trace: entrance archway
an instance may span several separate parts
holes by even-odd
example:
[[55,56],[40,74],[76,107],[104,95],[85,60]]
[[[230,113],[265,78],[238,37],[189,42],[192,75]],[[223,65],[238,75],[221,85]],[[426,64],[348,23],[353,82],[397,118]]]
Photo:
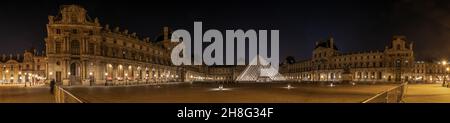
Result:
[[75,63],[71,63],[70,66],[70,72],[69,76],[70,80],[72,83],[73,84],[81,84],[81,68],[79,63],[73,62]]
[[71,76],[75,76],[79,77],[80,75],[80,65],[76,63],[72,63],[70,66],[70,74]]

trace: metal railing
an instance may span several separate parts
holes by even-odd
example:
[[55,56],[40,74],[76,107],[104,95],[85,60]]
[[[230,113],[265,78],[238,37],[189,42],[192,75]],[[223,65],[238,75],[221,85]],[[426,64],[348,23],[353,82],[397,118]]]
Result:
[[402,102],[403,99],[406,91],[407,86],[407,82],[404,83],[398,86],[382,92],[374,96],[363,101],[362,103],[398,103]]
[[54,92],[55,99],[56,103],[86,103],[88,102],[83,99],[79,97],[78,97],[64,89],[64,88],[60,86],[56,86]]

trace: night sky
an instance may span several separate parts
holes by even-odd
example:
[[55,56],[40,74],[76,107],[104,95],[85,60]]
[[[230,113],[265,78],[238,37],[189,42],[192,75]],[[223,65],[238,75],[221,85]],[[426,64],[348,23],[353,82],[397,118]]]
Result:
[[160,1],[147,1],[127,0],[121,1],[101,0],[71,0],[33,1],[4,1],[0,6],[0,53],[21,53],[26,49],[34,47],[40,49],[44,46],[44,38],[46,34],[46,25],[48,21],[47,15],[56,15],[61,4],[78,4],[84,6],[88,11],[88,15],[92,18],[98,17],[103,25],[108,24],[113,27],[118,26],[122,29],[126,28],[131,32],[135,32],[142,37],[149,37],[153,39],[159,35],[164,25],[176,29],[192,29],[194,21],[202,21],[204,30],[211,28],[223,31],[227,29],[245,29],[267,30],[276,29],[280,30],[280,59],[290,55],[300,59],[310,58],[314,43],[319,40],[323,40],[332,35],[339,49],[343,52],[378,50],[383,50],[385,46],[389,44],[393,35],[404,35],[414,43],[416,59],[439,59],[450,55],[450,2],[446,0],[372,0],[363,0],[353,1],[337,0],[285,1],[281,0],[267,1],[250,1],[244,2],[236,0],[216,2],[208,1],[196,1],[184,2],[173,0],[164,2]]

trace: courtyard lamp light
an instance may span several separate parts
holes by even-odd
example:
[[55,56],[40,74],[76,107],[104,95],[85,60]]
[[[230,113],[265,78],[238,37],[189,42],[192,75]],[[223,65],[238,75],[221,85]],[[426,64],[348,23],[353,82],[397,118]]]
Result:
[[128,75],[129,74],[125,73],[125,85],[128,85]]
[[[450,68],[446,68],[446,72],[444,76],[444,79],[442,85],[444,87],[446,83],[446,75],[449,69]],[[445,61],[444,59],[441,63],[441,65],[444,65],[442,66],[446,67],[447,63],[446,59]]]
[[93,84],[93,72],[89,72],[89,83],[91,87]]
[[[446,69],[446,70],[444,82],[445,84],[445,81],[448,75],[448,73],[450,69],[448,66]],[[443,86],[445,86],[444,83]],[[448,83],[447,86],[448,88]]]
[[109,85],[108,84],[108,78],[109,80],[108,73],[106,72],[104,73],[105,77],[105,86]]

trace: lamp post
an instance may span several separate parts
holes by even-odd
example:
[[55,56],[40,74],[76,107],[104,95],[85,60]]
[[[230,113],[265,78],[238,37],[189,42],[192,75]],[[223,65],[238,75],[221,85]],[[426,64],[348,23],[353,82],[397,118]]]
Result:
[[[446,68],[445,74],[444,75],[444,79],[442,85],[444,87],[445,87],[446,81],[446,77],[449,70],[449,68]],[[447,62],[448,61],[444,60],[440,63],[442,63],[441,66],[442,64],[445,68],[447,64]]]
[[71,72],[68,72],[67,75],[68,75],[67,78],[69,80],[67,84],[70,86],[71,84]]
[[128,75],[129,74],[125,73],[125,85],[128,85]]
[[146,81],[145,79],[146,82],[144,83],[148,84],[149,75],[147,71],[146,73],[146,78],[145,76]]
[[[447,67],[445,73],[444,77],[444,81],[442,85],[444,88],[445,86],[447,85],[445,85],[448,74],[448,73],[450,69],[449,67]],[[448,87],[448,84],[447,86]]]
[[108,84],[108,78],[109,80],[108,73],[106,72],[104,73],[105,77],[105,86],[109,85]]
[[4,71],[6,72],[5,79],[7,81],[11,81],[9,80],[8,80],[7,75],[9,75],[8,72],[9,74],[9,70]]
[[91,87],[93,84],[93,73],[91,72],[89,72],[89,83]]
[[32,84],[34,77],[33,79],[33,74],[32,73],[28,73],[29,77],[29,82],[31,86],[31,82]]

